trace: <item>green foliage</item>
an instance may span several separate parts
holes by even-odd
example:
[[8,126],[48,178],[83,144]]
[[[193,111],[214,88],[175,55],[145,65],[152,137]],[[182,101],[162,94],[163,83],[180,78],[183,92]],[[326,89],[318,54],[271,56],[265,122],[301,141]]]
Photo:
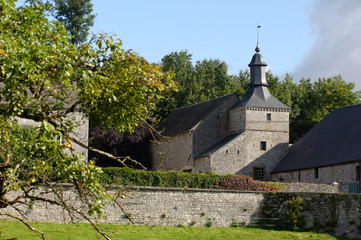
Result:
[[164,71],[170,71],[174,72],[174,79],[179,85],[177,92],[170,92],[164,101],[159,103],[159,115],[164,117],[177,108],[206,101],[218,97],[235,92],[238,93],[241,91],[236,77],[227,75],[227,70],[228,68],[226,63],[217,59],[205,59],[202,61],[197,61],[194,67],[192,63],[192,55],[186,51],[182,51],[178,52],[173,52],[163,57],[161,65]]
[[93,5],[90,0],[30,0],[26,0],[26,2],[33,6],[39,5],[43,6],[50,12],[51,16],[64,24],[68,31],[71,36],[70,42],[77,45],[86,41],[90,27],[94,25],[95,14],[92,14],[93,9]]
[[147,186],[160,187],[199,188],[211,188],[213,187],[224,178],[224,176],[211,173],[199,173],[177,172],[173,171],[165,172],[157,172],[140,170],[136,170],[129,168],[124,168],[110,167],[108,168],[103,168],[104,173],[101,178],[104,183],[111,184],[118,184],[134,186]]
[[104,173],[101,179],[104,183],[111,184],[116,184],[134,186],[172,187],[185,188],[193,188],[208,189],[212,188],[223,189],[237,190],[260,191],[279,191],[283,189],[285,185],[281,183],[273,184],[275,183],[254,181],[249,177],[229,175],[220,175],[212,173],[194,173],[170,171],[166,172],[157,172],[140,170],[136,170],[129,168],[124,168],[110,167],[108,168],[102,168]]
[[212,227],[213,223],[212,221],[207,221],[205,225],[205,226],[209,228]]
[[[319,79],[312,83],[310,79],[302,79],[298,82],[294,82],[292,76],[287,73],[283,80],[268,71],[266,74],[269,92],[277,99],[291,108],[290,117],[290,142],[295,142],[329,113],[339,107],[361,103],[361,92],[354,92],[354,83],[348,83],[339,76]],[[194,67],[192,64],[192,55],[186,51],[172,53],[165,56],[162,60],[162,65],[165,71],[169,70],[175,72],[175,80],[179,82],[179,91],[171,93],[167,96],[166,100],[158,104],[160,109],[159,114],[164,117],[177,108],[206,101],[210,99],[232,93],[236,93],[241,99],[249,89],[250,75],[248,70],[242,71],[236,76],[231,76],[227,74],[227,67],[226,63],[219,60],[208,60],[198,61]]]
[[245,227],[246,226],[246,222],[238,222],[234,221],[231,223],[231,227],[237,228],[238,227]]
[[334,110],[340,107],[361,103],[361,92],[357,92],[353,91],[354,87],[354,83],[348,83],[343,80],[341,76],[336,76],[329,78],[321,78],[313,84],[310,79],[301,79],[299,83],[294,83],[292,78],[290,75],[286,75],[284,80],[281,81],[277,76],[273,76],[271,72],[267,72],[268,87],[272,95],[280,101],[291,107],[290,118],[290,142],[295,142],[329,113]]
[[[131,132],[139,124],[148,124],[153,118],[152,112],[164,92],[177,89],[171,75],[162,71],[158,65],[150,64],[134,52],[122,50],[120,39],[115,40],[111,37],[100,35],[95,45],[86,43],[76,46],[69,41],[68,31],[60,21],[49,21],[44,12],[44,8],[36,4],[32,7],[15,8],[13,0],[0,0],[0,116],[0,190],[1,208],[11,207],[26,201],[47,201],[61,206],[68,211],[75,213],[92,222],[88,215],[99,217],[103,214],[103,207],[111,198],[106,192],[99,180],[102,170],[91,162],[87,162],[72,146],[76,144],[81,147],[88,147],[76,130],[81,124],[74,115],[90,116],[103,126],[125,132]],[[62,194],[63,189],[60,182],[72,183],[76,189],[83,205],[74,207],[70,203],[63,201]],[[41,193],[34,195],[29,191],[39,185],[46,186],[56,193],[57,199],[48,199]],[[33,120],[39,124],[35,128],[23,129],[16,126],[17,118]],[[7,200],[3,195],[12,190],[23,192],[20,198]],[[64,143],[58,140],[60,138],[65,139]]]
[[292,199],[288,201],[287,202],[287,208],[286,212],[285,221],[286,227],[290,229],[290,230],[294,230],[296,231],[301,230],[304,228],[305,224],[304,216],[302,214],[304,203],[303,198],[299,195],[295,196],[297,197],[292,197]]
[[198,221],[192,220],[189,225],[190,226],[194,226],[197,222]]

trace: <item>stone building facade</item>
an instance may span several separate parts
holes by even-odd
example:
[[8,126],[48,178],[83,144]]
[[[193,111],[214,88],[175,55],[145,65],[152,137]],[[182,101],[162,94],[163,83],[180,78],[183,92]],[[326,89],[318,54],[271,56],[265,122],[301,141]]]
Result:
[[[251,75],[250,88],[243,99],[239,99],[236,93],[217,98],[201,103],[177,109],[172,113],[158,127],[163,130],[163,134],[168,137],[168,141],[152,146],[153,152],[153,170],[180,170],[200,172],[207,172],[211,171],[221,174],[238,174],[251,176],[255,179],[260,180],[270,179],[270,172],[287,152],[289,140],[289,107],[283,104],[273,97],[268,90],[265,71],[266,66],[257,43],[256,51],[249,65]],[[159,158],[160,152],[164,154]]]
[[333,184],[338,184],[340,192],[347,193],[357,193],[361,192],[360,185],[361,149],[360,143],[361,129],[361,104],[357,105],[339,108],[333,111],[292,146],[281,161],[272,172],[272,179],[276,181],[293,182]]

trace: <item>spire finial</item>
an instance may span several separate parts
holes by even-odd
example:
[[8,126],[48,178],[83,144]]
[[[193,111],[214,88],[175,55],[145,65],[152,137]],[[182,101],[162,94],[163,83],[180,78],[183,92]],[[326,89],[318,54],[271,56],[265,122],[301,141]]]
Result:
[[259,30],[261,27],[262,26],[258,24],[257,27],[257,45],[255,49],[256,52],[260,52],[259,43]]

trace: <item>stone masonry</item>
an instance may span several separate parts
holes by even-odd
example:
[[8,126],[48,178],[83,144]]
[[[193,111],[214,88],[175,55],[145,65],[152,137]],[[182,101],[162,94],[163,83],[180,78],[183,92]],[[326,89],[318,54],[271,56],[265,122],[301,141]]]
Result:
[[[335,235],[341,235],[351,237],[361,237],[360,231],[361,207],[361,196],[354,194],[300,193],[271,193],[236,191],[187,189],[140,187],[124,188],[120,187],[110,187],[108,192],[117,199],[123,208],[124,212],[115,204],[110,204],[106,207],[107,213],[107,218],[100,221],[103,222],[117,224],[128,224],[129,220],[126,216],[130,217],[135,224],[172,226],[185,225],[204,226],[209,222],[215,227],[228,227],[235,222],[243,224],[255,223],[265,218],[282,219],[286,214],[286,208],[287,202],[298,195],[302,197],[305,204],[302,213],[306,221],[305,227],[311,230],[328,231]],[[17,206],[25,211],[29,220],[64,223],[71,221],[65,212],[59,207],[46,203],[35,202],[32,207],[27,208],[23,206]],[[65,185],[64,198],[67,203],[79,208],[76,192],[70,185]],[[12,208],[0,209],[1,213],[17,214]],[[5,195],[10,200],[17,196],[17,192],[12,192]]]

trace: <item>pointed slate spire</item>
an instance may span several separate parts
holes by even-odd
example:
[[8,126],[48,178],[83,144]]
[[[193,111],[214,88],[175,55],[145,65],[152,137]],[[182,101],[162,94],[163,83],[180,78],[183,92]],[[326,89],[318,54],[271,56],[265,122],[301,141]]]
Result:
[[290,111],[290,108],[279,101],[271,95],[267,87],[268,85],[266,79],[266,71],[265,69],[267,65],[264,60],[262,55],[260,53],[260,47],[257,41],[257,45],[255,49],[255,52],[249,65],[250,69],[250,87],[244,98],[239,101],[233,108],[244,107],[257,108],[278,109],[286,111]]

